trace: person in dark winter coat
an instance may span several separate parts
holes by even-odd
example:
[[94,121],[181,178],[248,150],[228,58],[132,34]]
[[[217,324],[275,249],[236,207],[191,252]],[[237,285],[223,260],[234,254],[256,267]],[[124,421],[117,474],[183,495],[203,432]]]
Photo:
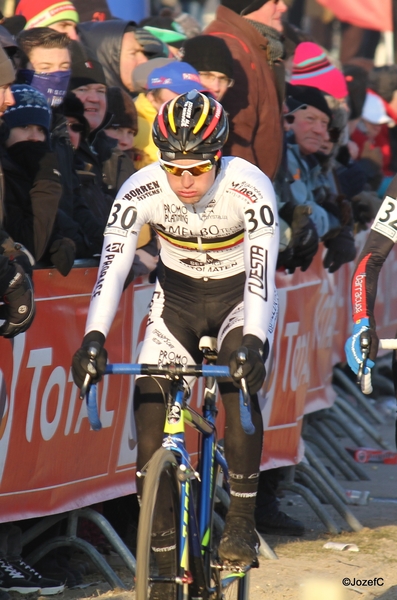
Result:
[[97,190],[94,195],[84,196],[89,206],[104,227],[106,224],[113,200],[120,186],[134,171],[133,164],[126,155],[116,158],[119,162],[117,176],[113,179],[105,179],[104,174],[104,164],[111,159],[118,142],[108,137],[104,131],[112,122],[113,116],[107,109],[107,87],[104,72],[100,63],[92,59],[81,44],[73,41],[72,48],[72,73],[69,88],[80,99],[84,107],[84,115],[89,124],[90,130],[87,139],[82,139],[78,148],[75,153],[76,158],[86,171],[94,175]]
[[151,58],[162,56],[168,56],[168,49],[163,43],[143,28],[137,28],[135,23],[121,20],[111,20],[100,22],[87,22],[79,25],[79,35],[81,41],[95,58],[102,65],[107,86],[116,86],[128,92],[134,92],[132,74],[135,67]]
[[[38,27],[21,32],[18,37],[18,43],[23,53],[19,70],[17,76],[18,82],[30,84],[46,96],[48,104],[52,108],[51,131],[50,139],[52,148],[58,159],[59,170],[61,174],[62,194],[59,204],[59,208],[62,212],[63,226],[78,232],[79,237],[83,239],[83,244],[78,244],[76,258],[89,258],[101,252],[103,230],[100,224],[91,213],[80,192],[80,184],[74,168],[74,158],[67,123],[63,113],[63,100],[66,92],[70,77],[71,56],[69,48],[70,40],[68,36],[47,27]],[[73,239],[77,234],[72,234]]]
[[[32,282],[25,269],[31,274],[31,264],[20,244],[16,244],[3,228],[3,223],[5,214],[4,199],[4,185],[2,168],[0,162],[0,300],[4,302],[0,309],[0,317],[4,322],[0,328],[0,335],[6,337],[12,337],[27,330],[33,321],[35,312]],[[6,109],[16,104],[11,90],[11,85],[15,77],[13,65],[4,50],[0,46],[0,138],[6,137],[8,130],[1,118]]]
[[42,260],[49,261],[65,276],[69,273],[76,255],[77,246],[82,242],[75,227],[70,228],[69,223],[63,223],[62,213],[58,210],[62,189],[60,172],[55,154],[49,150],[49,132],[51,113],[44,96],[32,87],[25,84],[18,84],[11,87],[15,100],[15,105],[8,108],[2,117],[9,128],[9,135],[5,143],[6,151],[2,161],[5,184],[5,226],[10,235],[22,243],[32,254],[36,261]]
[[271,0],[222,0],[215,18],[203,32],[223,39],[229,47],[234,60],[234,86],[227,90],[222,103],[229,114],[230,126],[230,135],[224,151],[226,155],[238,156],[247,160],[259,167],[272,181],[280,164],[282,153],[282,139],[281,110],[284,97],[285,81],[283,54],[281,15],[287,9],[283,0],[276,3]]

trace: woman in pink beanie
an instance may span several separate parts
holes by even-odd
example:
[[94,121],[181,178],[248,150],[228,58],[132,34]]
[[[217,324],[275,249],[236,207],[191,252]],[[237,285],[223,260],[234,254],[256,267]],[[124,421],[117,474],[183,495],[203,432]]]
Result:
[[297,46],[293,60],[292,71],[290,82],[293,85],[302,85],[315,87],[339,100],[345,99],[348,95],[348,91],[346,82],[343,73],[330,62],[326,53],[320,46],[312,42],[303,42]]

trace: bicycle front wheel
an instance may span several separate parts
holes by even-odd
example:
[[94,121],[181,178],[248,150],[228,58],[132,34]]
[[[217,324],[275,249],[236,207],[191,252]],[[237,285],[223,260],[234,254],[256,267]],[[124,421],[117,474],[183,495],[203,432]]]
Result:
[[[149,462],[144,481],[137,537],[136,576],[136,600],[155,600],[166,597],[170,600],[183,600],[183,585],[174,582],[178,572],[179,556],[178,548],[180,504],[180,488],[177,473],[178,464],[175,456],[171,451],[161,447],[155,453]],[[155,516],[157,511],[164,510],[164,501],[170,504],[169,509],[167,527],[168,533],[173,531],[172,540],[172,546],[168,545],[166,549],[156,548],[159,532],[154,531]],[[166,569],[164,569],[164,558],[166,563]]]

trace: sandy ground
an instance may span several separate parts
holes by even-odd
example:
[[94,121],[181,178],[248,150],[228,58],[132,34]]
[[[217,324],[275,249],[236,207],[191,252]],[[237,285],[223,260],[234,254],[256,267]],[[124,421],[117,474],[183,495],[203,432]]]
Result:
[[[304,522],[307,530],[303,537],[266,536],[266,543],[276,552],[277,560],[261,558],[259,569],[253,570],[251,575],[250,600],[338,600],[371,599],[397,600],[397,465],[389,465],[368,463],[362,466],[370,477],[370,481],[345,481],[332,466],[335,475],[344,488],[370,492],[368,505],[348,507],[364,528],[355,533],[330,505],[325,508],[342,530],[341,534],[328,534],[324,525],[300,496],[286,491],[281,499],[281,509]],[[58,600],[74,600],[84,598],[99,598],[103,600],[133,600],[135,596],[131,589],[133,585],[133,575],[122,566],[117,556],[110,556],[109,560],[129,591],[112,590],[99,573],[92,568],[92,572],[84,577],[85,583],[93,583],[84,589],[67,589],[58,596]],[[324,549],[324,544],[330,541],[357,545],[358,552]],[[384,438],[393,444],[394,424],[391,415],[386,425],[379,428]],[[310,595],[307,587],[314,580],[321,580],[314,594]],[[368,440],[365,445],[374,447],[374,443]],[[13,600],[21,597],[17,594],[12,594]],[[29,600],[38,597],[30,594]],[[83,557],[74,556],[72,561]],[[341,440],[346,446],[348,440]]]

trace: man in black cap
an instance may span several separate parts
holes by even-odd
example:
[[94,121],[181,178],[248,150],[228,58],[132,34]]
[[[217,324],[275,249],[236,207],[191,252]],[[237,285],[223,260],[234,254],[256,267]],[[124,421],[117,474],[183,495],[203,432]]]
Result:
[[234,85],[234,76],[233,57],[227,45],[223,39],[210,35],[199,35],[184,42],[180,52],[183,60],[193,66],[199,73],[201,81],[204,87],[209,90],[217,101],[221,102],[228,89]]
[[[310,86],[287,86],[291,96],[287,96],[286,103],[295,107],[293,118],[287,137],[287,169],[290,182],[289,187],[295,205],[310,207],[310,218],[314,225],[319,237],[324,243],[327,249],[323,264],[331,273],[335,272],[341,265],[354,259],[356,254],[352,227],[353,215],[350,201],[340,194],[328,193],[323,176],[324,151],[330,139],[330,123],[334,115],[325,96],[319,89]],[[279,213],[283,214],[285,195],[279,201]],[[320,189],[324,190],[321,194],[317,193]]]

